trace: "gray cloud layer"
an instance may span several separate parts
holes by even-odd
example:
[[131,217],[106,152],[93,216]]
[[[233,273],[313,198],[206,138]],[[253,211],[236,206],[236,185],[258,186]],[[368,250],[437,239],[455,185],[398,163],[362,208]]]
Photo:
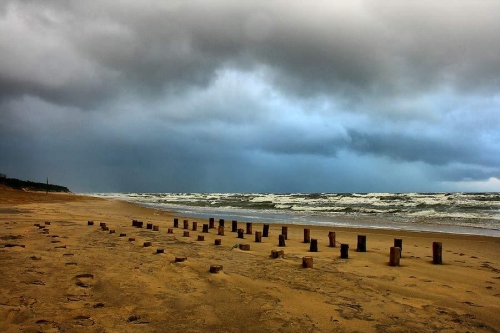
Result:
[[271,191],[356,191],[441,190],[454,189],[452,182],[500,178],[500,56],[500,3],[493,1],[418,2],[414,3],[357,1],[337,4],[329,2],[260,1],[245,4],[228,1],[128,1],[117,4],[112,1],[17,1],[6,1],[0,5],[0,131],[0,169],[33,178],[53,174],[68,185],[80,190]]

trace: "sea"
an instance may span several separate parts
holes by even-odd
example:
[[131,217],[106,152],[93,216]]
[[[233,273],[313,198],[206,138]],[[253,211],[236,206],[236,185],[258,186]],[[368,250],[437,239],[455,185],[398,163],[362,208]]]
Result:
[[340,227],[392,229],[478,235],[500,237],[500,193],[283,193],[279,194],[267,193],[93,193],[88,195],[105,198],[123,200],[158,209],[173,211],[176,216],[186,216],[200,220],[212,217],[217,219],[236,220],[243,222],[263,222],[273,224],[292,224]]

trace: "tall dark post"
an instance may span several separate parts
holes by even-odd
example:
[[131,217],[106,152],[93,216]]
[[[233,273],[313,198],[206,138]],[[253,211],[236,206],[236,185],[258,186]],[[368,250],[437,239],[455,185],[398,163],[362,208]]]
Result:
[[209,231],[209,225],[207,224],[203,224],[202,229],[202,233],[208,233]]
[[433,249],[433,264],[442,264],[442,243],[440,242],[433,242],[432,251]]
[[311,239],[310,242],[310,252],[318,252],[318,244],[317,239]]
[[192,229],[193,231],[197,231],[197,222],[193,221],[192,224]]
[[224,226],[219,226],[218,231],[218,235],[224,236]]
[[225,225],[225,220],[223,219],[219,219],[219,228],[220,226],[224,227]]
[[188,220],[183,220],[183,229],[189,229],[189,225]]
[[215,223],[213,218],[210,218],[209,221],[209,228],[211,229],[215,228],[215,224],[213,223]]
[[238,228],[237,229],[238,224],[237,226],[237,222],[236,220],[232,220],[232,230],[230,231],[235,232],[237,232]]
[[178,228],[178,218],[174,218],[174,228]]
[[329,238],[329,247],[336,247],[336,233],[334,232],[329,232],[328,236]]
[[243,239],[244,237],[244,229],[241,228],[237,230],[238,235],[238,239],[239,238]]
[[366,235],[358,235],[357,248],[357,252],[366,252]]
[[288,239],[287,236],[288,227],[286,226],[282,226],[282,233],[281,233],[284,237],[286,241]]
[[277,246],[281,247],[285,247],[286,246],[285,241],[285,236],[283,235],[279,235],[279,245]]
[[402,250],[403,240],[401,239],[394,238],[394,247],[396,247],[400,248],[400,257],[402,257]]
[[344,259],[348,259],[349,244],[341,244],[340,251],[340,257]]
[[264,224],[263,227],[263,233],[262,237],[269,237],[269,224]]
[[252,227],[252,222],[247,222],[246,225],[246,234],[251,234],[249,235],[253,234]]
[[261,242],[262,232],[260,231],[256,231],[255,234],[255,242]]
[[311,239],[310,238],[310,230],[309,228],[305,228],[304,231],[304,243],[310,243]]

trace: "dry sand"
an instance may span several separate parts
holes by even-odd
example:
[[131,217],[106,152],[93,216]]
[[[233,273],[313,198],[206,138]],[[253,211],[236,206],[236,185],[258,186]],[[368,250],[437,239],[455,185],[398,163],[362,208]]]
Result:
[[[188,219],[198,222],[198,231],[190,231],[190,238],[183,237],[182,219],[172,235],[166,230],[173,227],[173,216],[168,212],[145,208],[129,203],[63,194],[30,193],[0,188],[0,332],[356,332],[494,332],[500,330],[500,238],[356,229],[311,227],[311,237],[319,239],[319,253],[309,253],[309,245],[303,243],[303,226],[289,226],[284,258],[272,259],[269,252],[277,247],[281,225],[271,225],[270,237],[257,244],[251,234],[240,240],[231,231],[231,221],[226,221],[225,236],[218,236],[215,228],[204,234],[200,231],[205,220]],[[389,267],[389,250],[395,237],[403,238],[403,256],[400,267]],[[349,259],[339,259],[339,248],[328,248],[328,231],[336,231],[338,241],[350,244]],[[443,245],[443,265],[432,265],[432,241],[441,241]],[[358,233],[367,235],[367,253],[355,252]],[[302,257],[311,255],[314,260],[314,269],[301,268]],[[208,267],[215,264],[223,265],[223,272],[211,274]],[[251,251],[233,249],[234,244],[250,243]],[[48,235],[33,224],[50,222]],[[144,221],[144,229],[132,227],[132,219]],[[104,222],[117,232],[101,231],[99,222]],[[156,232],[145,228],[147,223],[158,225],[160,230]],[[187,257],[186,261],[175,264],[174,257]],[[262,230],[262,225],[253,223],[253,231]],[[222,238],[222,246],[213,245],[216,238]],[[197,235],[205,235],[205,241],[197,241]],[[87,220],[94,220],[95,226],[87,226]],[[152,247],[143,247],[145,241],[151,241]],[[156,254],[156,249],[164,249],[165,254]]]

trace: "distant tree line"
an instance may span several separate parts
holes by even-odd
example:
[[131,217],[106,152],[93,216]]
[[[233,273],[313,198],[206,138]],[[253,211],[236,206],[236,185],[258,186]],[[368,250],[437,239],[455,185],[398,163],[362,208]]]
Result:
[[0,177],[0,184],[16,189],[22,189],[36,191],[60,192],[66,192],[66,193],[70,192],[68,188],[63,186],[51,184],[21,180],[14,178],[6,178]]

